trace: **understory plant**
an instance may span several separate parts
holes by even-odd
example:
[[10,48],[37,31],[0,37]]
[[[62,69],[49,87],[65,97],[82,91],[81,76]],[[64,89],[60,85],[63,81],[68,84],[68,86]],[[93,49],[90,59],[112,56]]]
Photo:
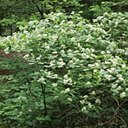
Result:
[[89,23],[77,14],[72,13],[70,16],[63,13],[52,13],[45,16],[46,18],[40,21],[36,20],[28,22],[28,24],[19,28],[21,32],[15,33],[11,36],[3,37],[0,43],[4,44],[4,51],[7,55],[15,51],[16,53],[13,57],[6,60],[1,58],[3,68],[7,68],[13,71],[13,73],[7,76],[2,76],[1,80],[6,78],[6,82],[1,82],[0,89],[0,119],[1,127],[6,128],[62,128],[106,128],[111,127],[128,128],[128,108],[127,104],[128,92],[128,29],[128,13],[106,13],[93,21],[93,24]]

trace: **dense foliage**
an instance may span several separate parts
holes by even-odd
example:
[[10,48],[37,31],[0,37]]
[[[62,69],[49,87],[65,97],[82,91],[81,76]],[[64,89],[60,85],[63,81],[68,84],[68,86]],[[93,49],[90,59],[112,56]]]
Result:
[[18,31],[18,25],[24,23],[24,21],[28,21],[34,19],[40,19],[45,18],[45,14],[48,14],[52,12],[64,12],[68,14],[71,14],[72,11],[75,11],[77,14],[80,10],[82,17],[83,17],[92,21],[93,18],[103,14],[103,13],[108,12],[123,12],[128,11],[128,1],[126,0],[1,0],[0,3],[0,34],[1,36],[12,35],[12,33]]
[[13,73],[7,76],[1,76],[0,95],[0,125],[4,128],[43,128],[105,128],[111,127],[128,128],[128,108],[127,104],[128,92],[128,27],[128,13],[105,13],[93,20],[93,24],[90,23],[83,18],[78,14],[72,12],[70,15],[58,12],[60,13],[50,13],[49,15],[45,15],[45,19],[31,21],[19,27],[19,32],[15,33],[11,36],[1,38],[0,45],[7,55],[13,53],[14,55],[6,60],[2,55],[1,58],[1,67],[12,71]]
[[64,128],[128,128],[128,123],[128,59],[128,0],[1,0],[0,3],[0,128]]

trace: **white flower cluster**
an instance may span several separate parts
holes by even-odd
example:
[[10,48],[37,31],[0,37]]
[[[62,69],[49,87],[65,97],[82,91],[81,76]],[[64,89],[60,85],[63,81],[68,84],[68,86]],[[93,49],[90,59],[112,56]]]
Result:
[[40,77],[37,81],[38,82],[45,84],[45,78],[44,77]]
[[72,85],[72,80],[69,76],[68,78],[68,75],[64,75],[63,83],[66,85]]
[[66,94],[70,92],[70,88],[66,88],[66,89],[61,91],[61,94]]

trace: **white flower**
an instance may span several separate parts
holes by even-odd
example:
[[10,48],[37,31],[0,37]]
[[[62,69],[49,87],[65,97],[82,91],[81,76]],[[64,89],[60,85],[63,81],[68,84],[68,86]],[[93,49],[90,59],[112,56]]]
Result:
[[22,58],[27,59],[29,56],[29,54],[27,54]]
[[111,52],[110,51],[106,51],[106,53],[110,54]]
[[121,94],[120,92],[120,97],[123,98],[127,95],[125,94],[127,93],[123,92]]
[[106,64],[112,64],[108,61],[103,62]]
[[57,51],[53,51],[55,52],[52,52],[52,54],[57,54]]
[[91,82],[89,81],[85,83],[87,84],[85,85],[91,85]]
[[57,87],[57,83],[53,83],[52,85],[53,87]]
[[100,64],[96,62],[95,65],[97,67],[101,66],[100,65]]
[[89,58],[93,59],[91,58],[96,58],[97,56],[95,54],[91,53],[90,55],[91,57]]
[[105,75],[105,77],[107,80],[111,80],[112,76],[113,75]]
[[116,88],[117,86],[117,84],[113,84],[112,87],[112,88]]
[[55,15],[57,16],[61,16],[62,14],[63,13],[59,12]]
[[118,75],[117,76],[120,81],[121,81],[125,80],[124,79],[122,75],[120,74]]
[[64,66],[65,65],[65,61],[64,63],[62,58],[59,58],[59,61],[57,63],[58,67],[60,68]]
[[85,105],[82,109],[82,112],[87,113],[88,113],[88,111]]
[[96,95],[96,93],[97,92],[93,91],[89,94],[94,95]]
[[58,74],[54,74],[54,78],[57,78],[58,76]]
[[45,83],[45,81],[44,77],[40,77],[37,81],[37,82],[44,83]]
[[92,52],[96,51],[92,48],[91,50],[90,48],[91,52]]
[[64,34],[67,32],[63,29],[61,29],[61,33],[65,33]]
[[116,70],[115,68],[111,68],[106,70],[110,73],[114,73]]
[[47,34],[44,34],[42,35],[44,38],[48,36]]
[[126,65],[124,64],[122,64],[122,68],[126,68]]
[[28,109],[28,112],[32,112],[32,109]]
[[51,61],[50,63],[50,67],[56,66],[55,65],[55,61]]
[[95,103],[100,104],[101,104],[101,102],[98,98],[97,100],[96,98]]
[[55,96],[54,99],[58,99],[59,97],[60,96]]
[[19,96],[18,99],[19,100],[26,100],[27,98],[23,96]]
[[88,106],[90,108],[92,108],[93,107],[91,103],[89,101]]
[[67,98],[68,101],[72,102],[72,98]]
[[37,34],[36,37],[40,39],[41,37],[42,39],[42,35],[41,34]]
[[88,64],[88,67],[93,67],[95,65],[91,64]]
[[43,55],[41,55],[37,57],[36,60],[40,60],[42,56]]
[[101,54],[105,54],[105,51],[101,51]]
[[88,96],[89,95],[85,95],[83,96],[84,100],[87,100]]
[[69,92],[70,92],[70,88],[66,88],[66,89],[61,91],[61,94],[65,94]]
[[57,61],[58,68],[60,68],[64,66],[66,64],[62,61],[58,62]]
[[81,105],[82,104],[85,104],[85,100],[80,100]]
[[121,77],[119,77],[119,80],[121,81],[125,80]]
[[66,46],[62,44],[61,46],[64,50],[65,47]]
[[46,45],[48,46],[45,46],[45,49],[48,49],[46,50],[50,49],[50,46]]
[[88,59],[91,57],[88,55],[84,56]]
[[84,106],[82,109],[82,111],[86,111],[88,109]]
[[66,88],[68,89],[65,89],[65,93],[68,93],[70,90],[70,88]]
[[95,73],[99,70],[96,69],[94,69],[93,72]]
[[89,34],[86,40],[86,42],[90,42],[92,39],[92,38],[91,34]]
[[33,21],[29,21],[28,24],[29,26],[33,26],[34,24],[34,22]]
[[76,40],[75,36],[74,38],[73,36],[71,39],[71,42],[75,42]]
[[86,52],[89,53],[90,53],[90,49],[88,48],[86,48]]
[[69,75],[64,75],[64,81],[63,79],[64,84],[67,84],[72,85],[72,79],[67,76]]
[[84,86],[91,86],[92,85],[90,81],[86,82],[86,85]]
[[118,63],[118,60],[115,58],[114,57],[111,61],[115,67]]
[[61,55],[65,55],[65,51],[63,50],[60,51]]
[[115,90],[119,91],[122,90],[121,86],[117,86],[119,87]]
[[58,36],[59,35],[53,35],[52,37],[52,41],[55,42],[57,40]]

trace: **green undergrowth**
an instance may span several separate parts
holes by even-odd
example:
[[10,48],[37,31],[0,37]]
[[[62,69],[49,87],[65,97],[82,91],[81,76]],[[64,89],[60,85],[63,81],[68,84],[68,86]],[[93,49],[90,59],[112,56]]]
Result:
[[128,93],[128,22],[128,13],[106,13],[102,16],[100,16],[91,23],[89,23],[77,14],[68,15],[61,13],[52,13],[45,17],[48,17],[40,21],[36,20],[28,22],[28,24],[20,27],[20,32],[15,33],[11,36],[3,38],[0,42],[0,44],[4,44],[6,48],[3,50],[7,53],[11,53],[12,51],[16,51],[19,53],[23,52],[19,58],[13,59],[8,62],[4,62],[4,66],[10,67],[15,70],[15,73],[11,75],[1,77],[1,79],[6,79],[6,82],[0,85],[0,117],[1,127],[8,128],[87,128],[128,128],[128,107],[127,103]]

